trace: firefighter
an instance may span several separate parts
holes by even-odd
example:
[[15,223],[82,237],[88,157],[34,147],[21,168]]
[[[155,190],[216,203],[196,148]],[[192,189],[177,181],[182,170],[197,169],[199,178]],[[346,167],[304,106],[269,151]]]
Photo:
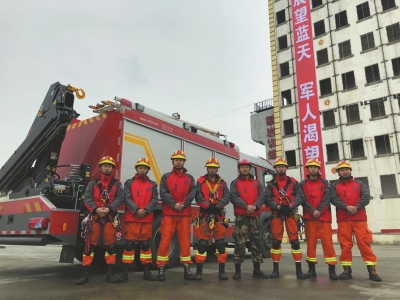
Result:
[[271,257],[273,261],[273,271],[270,276],[272,278],[279,278],[279,263],[281,256],[281,244],[283,236],[284,227],[283,223],[285,222],[286,229],[291,245],[291,250],[292,256],[295,262],[297,279],[305,279],[306,277],[302,271],[301,263],[302,257],[302,251],[298,237],[298,230],[297,223],[294,217],[296,208],[304,202],[304,195],[297,181],[293,178],[286,175],[286,171],[288,167],[287,161],[283,157],[278,157],[273,164],[276,174],[275,179],[268,183],[265,194],[266,198],[266,205],[272,209],[272,219],[271,224],[272,238]]
[[157,279],[150,273],[150,265],[152,262],[152,253],[150,247],[150,240],[152,237],[152,225],[154,217],[154,210],[158,201],[158,185],[153,181],[151,181],[147,175],[150,169],[150,163],[148,159],[144,157],[136,161],[135,168],[137,173],[132,179],[128,179],[125,183],[124,189],[125,201],[125,234],[126,246],[122,256],[122,260],[124,267],[122,275],[120,276],[119,281],[123,282],[128,280],[129,265],[134,262],[135,252],[135,244],[140,246],[140,260],[144,269],[143,280],[154,281]]
[[197,266],[195,277],[196,280],[202,280],[203,263],[206,261],[208,244],[212,235],[215,241],[217,257],[219,266],[219,274],[218,278],[221,280],[228,280],[225,270],[226,259],[228,254],[225,248],[225,244],[224,240],[226,228],[228,221],[225,217],[224,208],[230,201],[230,197],[226,182],[217,174],[220,165],[217,158],[209,158],[206,162],[207,174],[198,178],[196,186],[197,190],[196,201],[200,208],[199,214],[196,218],[195,226],[197,227],[197,235],[199,242],[198,248],[196,252],[195,258]]
[[303,204],[303,217],[305,220],[305,230],[307,245],[307,256],[306,260],[308,263],[309,269],[307,273],[305,274],[307,278],[316,277],[315,265],[317,264],[316,250],[318,235],[321,240],[324,256],[325,263],[329,266],[328,270],[330,280],[339,280],[335,270],[335,266],[337,263],[336,254],[333,246],[332,235],[332,229],[331,225],[332,219],[330,205],[330,195],[329,182],[325,179],[322,178],[319,172],[321,165],[318,159],[309,159],[306,163],[306,167],[308,171],[307,178],[299,183],[305,196],[305,200]]
[[341,160],[336,167],[339,177],[339,181],[331,185],[331,202],[336,208],[336,213],[338,228],[338,233],[337,237],[341,247],[341,253],[339,261],[345,270],[339,275],[339,279],[347,280],[352,278],[352,252],[353,242],[352,237],[354,233],[362,259],[365,261],[369,275],[369,279],[373,281],[383,281],[376,272],[376,257],[370,246],[372,239],[372,233],[368,228],[366,211],[365,206],[369,204],[370,198],[370,193],[368,188],[363,182],[354,180],[351,174],[352,168],[348,160]]
[[83,271],[81,277],[75,284],[82,285],[88,282],[89,269],[94,257],[94,248],[99,244],[103,244],[106,246],[105,259],[107,266],[107,271],[106,282],[117,283],[118,281],[114,274],[114,269],[116,258],[116,249],[115,245],[117,232],[116,227],[119,226],[118,221],[115,217],[119,206],[123,203],[124,199],[123,189],[120,183],[112,176],[112,172],[115,167],[115,160],[109,156],[105,156],[99,161],[100,177],[89,182],[85,191],[83,200],[85,205],[90,212],[89,219],[86,226],[85,248],[82,261]]
[[170,261],[168,256],[171,241],[176,230],[177,232],[180,249],[180,262],[184,268],[184,279],[189,280],[196,279],[190,270],[191,258],[190,247],[191,213],[191,203],[195,197],[197,191],[194,178],[187,171],[184,167],[186,156],[182,150],[175,150],[171,156],[172,163],[173,167],[172,171],[162,175],[160,186],[160,194],[162,201],[162,219],[160,229],[161,239],[158,251],[157,262],[157,266],[159,269],[157,281],[165,281],[165,266]]
[[235,240],[235,245],[233,261],[235,264],[235,273],[232,278],[236,280],[241,279],[241,264],[244,260],[246,248],[247,236],[249,235],[251,250],[251,255],[253,263],[253,277],[258,278],[267,279],[268,275],[264,274],[260,269],[260,265],[263,261],[262,259],[260,233],[260,208],[264,202],[264,196],[262,186],[254,177],[250,172],[251,168],[251,163],[249,159],[245,158],[241,158],[238,162],[238,167],[239,175],[236,179],[232,181],[230,188],[231,194],[231,201],[234,205],[235,223],[235,227],[233,233],[233,237]]

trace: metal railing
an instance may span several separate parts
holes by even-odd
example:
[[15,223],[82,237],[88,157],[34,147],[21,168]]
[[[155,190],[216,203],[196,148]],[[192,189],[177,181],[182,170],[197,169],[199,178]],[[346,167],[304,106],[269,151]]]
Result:
[[254,106],[254,113],[256,113],[261,112],[270,109],[274,108],[273,107],[273,98],[269,98],[271,99],[264,100],[260,102],[255,103]]

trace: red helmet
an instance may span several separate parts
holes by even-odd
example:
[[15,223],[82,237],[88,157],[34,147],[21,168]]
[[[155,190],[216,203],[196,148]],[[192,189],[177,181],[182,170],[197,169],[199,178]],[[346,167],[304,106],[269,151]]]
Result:
[[309,159],[306,163],[306,167],[313,166],[319,167],[320,169],[321,165],[318,159],[316,158],[314,159]]
[[205,167],[213,167],[220,168],[220,165],[218,159],[214,158],[209,158],[206,162]]
[[343,168],[350,168],[348,169],[352,170],[352,168],[348,160],[344,160],[344,159],[340,161],[339,161],[337,166],[336,169],[337,170]]
[[238,167],[240,167],[242,165],[247,165],[251,166],[251,163],[249,159],[247,158],[242,158],[240,159],[239,159],[238,163]]
[[286,167],[290,167],[289,166],[286,160],[282,157],[278,157],[277,159],[276,157],[275,163],[274,161],[273,167],[275,167],[279,165],[285,165]]
[[175,150],[171,156],[171,160],[176,159],[181,159],[186,160],[186,156],[184,152],[185,151],[179,150]]
[[103,164],[110,164],[114,167],[116,166],[115,161],[111,156],[106,156],[102,157],[99,163],[99,167]]
[[135,168],[138,166],[147,166],[149,169],[150,171],[150,163],[148,159],[144,157],[140,158],[137,162],[136,161]]

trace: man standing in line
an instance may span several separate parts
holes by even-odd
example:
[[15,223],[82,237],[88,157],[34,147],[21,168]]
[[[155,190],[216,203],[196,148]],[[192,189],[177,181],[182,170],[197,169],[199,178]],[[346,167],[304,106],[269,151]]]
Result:
[[181,150],[175,150],[171,157],[173,167],[172,171],[162,175],[160,186],[160,194],[162,201],[162,214],[163,218],[160,227],[161,239],[158,251],[157,262],[157,266],[159,270],[157,278],[158,281],[165,281],[165,266],[170,261],[168,256],[171,241],[174,235],[175,231],[177,231],[180,250],[180,262],[184,268],[184,279],[189,280],[196,279],[190,270],[191,259],[190,244],[191,208],[191,203],[195,197],[197,190],[195,185],[195,181],[192,175],[188,174],[184,166],[186,159],[185,153]]
[[258,278],[267,279],[268,275],[264,274],[260,269],[260,265],[263,261],[262,259],[260,233],[260,208],[264,202],[263,190],[261,185],[250,172],[251,166],[250,160],[246,158],[241,158],[238,163],[239,176],[230,185],[231,201],[234,206],[234,213],[236,217],[235,222],[235,227],[233,233],[233,237],[235,240],[235,245],[233,262],[235,263],[235,273],[233,279],[241,279],[241,264],[245,257],[247,237],[249,233],[251,248],[251,253],[253,264],[253,277]]
[[141,248],[140,253],[140,260],[144,269],[143,280],[154,281],[157,279],[150,273],[150,268],[152,261],[152,253],[150,247],[150,240],[152,237],[152,225],[154,218],[153,212],[156,207],[158,200],[158,187],[156,183],[150,180],[147,174],[150,170],[150,163],[148,159],[144,157],[138,160],[135,165],[136,173],[132,178],[127,180],[124,187],[125,203],[125,234],[126,246],[122,256],[122,261],[124,265],[123,272],[119,279],[120,283],[128,280],[129,265],[134,262],[135,255],[134,244],[139,244]]
[[322,178],[319,172],[321,166],[318,159],[309,159],[306,164],[308,172],[307,178],[299,183],[305,195],[305,200],[303,204],[303,217],[305,221],[305,230],[307,245],[307,256],[306,261],[308,262],[309,268],[308,272],[305,274],[308,278],[317,276],[315,269],[315,265],[317,264],[316,249],[318,237],[319,236],[321,240],[325,262],[329,267],[329,278],[332,280],[339,280],[335,270],[335,266],[337,262],[336,254],[333,246],[332,235],[332,229],[331,225],[332,219],[330,205],[330,194],[329,183],[326,179]]
[[304,195],[297,181],[293,178],[286,175],[286,171],[288,167],[287,161],[283,157],[279,157],[274,161],[274,166],[276,173],[275,179],[269,183],[266,188],[266,205],[272,209],[272,219],[271,223],[272,239],[271,257],[273,261],[273,271],[270,276],[272,278],[279,278],[279,262],[282,254],[281,245],[284,229],[283,223],[285,222],[286,229],[289,240],[291,244],[291,250],[292,256],[295,262],[296,272],[297,279],[305,279],[306,277],[303,273],[301,268],[302,252],[298,238],[298,229],[296,220],[294,218],[296,208],[304,202]]
[[123,203],[124,199],[123,191],[119,182],[112,176],[112,172],[115,167],[115,160],[109,156],[105,156],[99,161],[100,177],[89,182],[85,191],[83,201],[90,213],[86,226],[85,247],[83,255],[82,264],[83,271],[81,277],[75,284],[82,285],[88,283],[89,274],[89,270],[94,258],[94,249],[99,243],[106,245],[105,259],[107,266],[107,274],[106,281],[113,283],[119,282],[114,273],[114,268],[116,260],[116,249],[115,245],[116,239],[116,228],[114,225],[114,215],[117,211],[118,207]]
[[362,258],[365,262],[369,275],[369,279],[373,281],[383,281],[376,272],[376,267],[377,262],[376,257],[370,246],[372,239],[372,233],[368,228],[365,206],[369,204],[370,198],[370,193],[368,188],[363,182],[354,180],[351,174],[352,168],[348,160],[341,160],[336,167],[339,177],[339,182],[335,183],[331,185],[331,203],[336,206],[336,213],[338,228],[338,239],[342,250],[339,261],[345,270],[339,275],[339,279],[347,280],[352,278],[352,250],[353,244],[352,235],[354,234]]
[[199,242],[198,248],[195,256],[197,267],[195,278],[197,280],[202,280],[202,275],[203,265],[207,256],[207,249],[211,236],[213,236],[217,250],[217,256],[219,267],[219,277],[220,281],[229,279],[225,273],[225,266],[227,255],[224,239],[226,229],[224,221],[225,217],[224,208],[230,201],[230,195],[226,183],[217,173],[220,166],[218,159],[214,158],[207,159],[205,166],[207,169],[207,174],[198,178],[196,187],[198,191],[196,195],[196,201],[200,208],[199,214],[197,218],[197,235]]

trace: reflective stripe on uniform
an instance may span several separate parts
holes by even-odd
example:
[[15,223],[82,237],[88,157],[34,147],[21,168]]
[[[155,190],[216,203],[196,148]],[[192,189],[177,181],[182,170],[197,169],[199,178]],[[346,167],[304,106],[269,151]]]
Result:
[[[306,261],[313,262],[317,262],[317,258],[315,257],[316,258],[311,258],[307,256],[306,259]],[[326,262],[326,259],[325,260]]]
[[302,249],[294,250],[296,249],[291,249],[291,253],[294,254],[301,254],[302,253]]
[[133,261],[135,256],[133,255],[122,255],[122,260],[132,260]]
[[377,262],[367,261],[365,261],[365,264],[368,266],[373,266],[377,265]]
[[182,262],[189,261],[191,261],[191,257],[190,256],[182,257],[181,255],[180,259]]
[[337,262],[337,258],[335,257],[326,257],[328,258],[324,258],[324,259],[326,263],[331,262]]
[[[205,252],[202,254],[200,254],[196,249],[196,251],[195,255],[204,257],[207,256],[207,252]],[[181,259],[182,261],[182,258]]]
[[351,261],[349,262],[344,261],[340,261],[340,264],[343,266],[352,266],[352,262]]
[[162,261],[168,261],[169,259],[169,257],[167,256],[157,256],[157,260]]
[[150,258],[151,259],[152,258],[152,254],[142,254],[141,252],[140,256],[141,260],[142,258],[145,259],[149,259]]
[[271,248],[270,251],[270,253],[277,254],[281,254],[282,252],[282,250],[280,249],[275,249]]

